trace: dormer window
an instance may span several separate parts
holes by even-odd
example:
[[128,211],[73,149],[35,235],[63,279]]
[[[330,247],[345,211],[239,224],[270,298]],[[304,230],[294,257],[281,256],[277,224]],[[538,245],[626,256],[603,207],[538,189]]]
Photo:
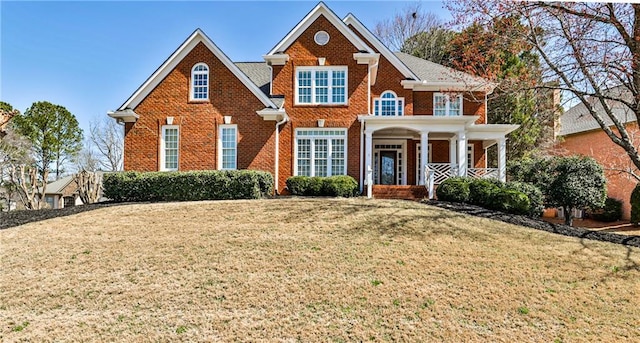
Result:
[[347,89],[347,66],[319,66],[317,67],[300,67],[296,68],[295,91],[295,105],[347,105],[347,99],[346,93]]
[[440,93],[434,93],[434,116],[458,116],[462,115],[462,95],[455,95]]
[[190,98],[197,101],[202,100],[208,100],[209,88],[209,70],[208,66],[204,63],[198,63],[192,68],[191,77],[191,85]]
[[374,98],[374,115],[379,116],[402,116],[404,107],[404,98],[400,98],[392,91],[384,91],[379,98]]

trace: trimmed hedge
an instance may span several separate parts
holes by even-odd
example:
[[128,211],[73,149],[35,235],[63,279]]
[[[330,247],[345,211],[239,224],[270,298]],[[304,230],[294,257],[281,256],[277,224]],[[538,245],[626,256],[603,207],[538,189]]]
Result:
[[622,215],[622,210],[623,202],[617,199],[608,197],[605,201],[605,205],[601,208],[597,208],[592,210],[590,214],[592,218],[598,221],[605,222],[613,222],[621,219]]
[[439,200],[453,202],[468,203],[470,198],[470,179],[465,177],[453,177],[447,179],[438,186],[436,190],[436,195]]
[[638,183],[634,189],[631,194],[630,200],[631,208],[631,220],[630,220],[633,225],[636,226],[640,225],[640,183]]
[[543,210],[542,199],[542,193],[538,188],[532,185],[524,183],[510,183],[506,184],[496,179],[483,179],[463,177],[454,177],[446,180],[437,187],[436,194],[438,199],[444,201],[468,203],[489,209],[501,211],[514,214],[525,214],[533,217],[540,216]]
[[272,196],[274,188],[274,179],[270,173],[262,171],[239,170],[231,171],[201,171],[179,172],[122,172],[105,174],[103,182],[104,196],[116,202],[165,201],[186,201],[236,199],[254,199]]
[[315,196],[328,196],[351,197],[359,195],[359,186],[356,180],[350,176],[345,175],[341,176],[321,177],[296,176],[289,177],[286,182],[289,192],[294,195]]
[[513,181],[505,184],[506,188],[518,191],[525,194],[528,198],[530,203],[530,207],[527,215],[531,217],[541,217],[545,207],[544,204],[544,196],[541,190],[533,184],[524,182]]

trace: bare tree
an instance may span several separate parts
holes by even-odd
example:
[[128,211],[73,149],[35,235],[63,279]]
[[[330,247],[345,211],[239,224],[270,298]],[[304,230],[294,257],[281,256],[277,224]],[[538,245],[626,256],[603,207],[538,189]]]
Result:
[[115,171],[122,170],[123,164],[123,128],[113,120],[109,118],[101,118],[93,121],[90,125],[90,134],[89,139],[96,151],[98,156],[94,156],[98,160],[99,169],[106,171]]
[[[404,51],[405,43],[413,37],[423,37],[419,39],[413,39],[419,42],[424,42],[424,37],[418,35],[432,32],[432,29],[437,29],[441,27],[443,23],[437,15],[423,11],[421,3],[418,2],[408,5],[400,12],[395,14],[392,18],[387,19],[377,23],[374,29],[374,33],[387,47],[393,51],[401,51],[411,53],[407,51]],[[439,38],[439,34],[434,36]]]
[[102,174],[98,172],[91,172],[84,170],[79,172],[74,175],[74,180],[78,186],[79,195],[81,199],[84,204],[89,204],[94,203],[98,201],[101,195],[102,187]]
[[560,81],[557,85],[546,84],[541,87],[560,90],[572,100],[581,102],[589,113],[612,141],[623,149],[635,168],[640,169],[639,143],[635,142],[629,122],[637,121],[640,116],[640,4],[633,3],[563,2],[507,2],[496,0],[459,0],[449,5],[458,24],[473,22],[486,22],[498,17],[517,16],[528,30],[517,36],[506,35],[500,38],[508,40],[519,39],[528,42],[540,57],[544,68],[544,76],[547,80],[556,79]]

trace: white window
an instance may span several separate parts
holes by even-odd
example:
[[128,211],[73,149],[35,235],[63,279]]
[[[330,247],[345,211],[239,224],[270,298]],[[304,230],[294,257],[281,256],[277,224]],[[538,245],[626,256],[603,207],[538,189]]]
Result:
[[218,153],[219,157],[218,161],[219,169],[226,170],[233,170],[237,169],[237,125],[233,124],[229,125],[219,125]]
[[161,154],[160,171],[173,171],[178,170],[179,142],[179,130],[178,126],[174,125],[166,125],[162,126],[161,147]]
[[[416,146],[416,174],[418,181],[420,177],[420,175],[421,157],[421,143],[417,143]],[[433,151],[432,147],[432,143],[428,143],[428,162],[426,163],[432,163],[432,151]]]
[[462,115],[462,95],[454,95],[439,93],[434,93],[434,116],[458,116]]
[[208,66],[204,63],[198,63],[192,68],[191,77],[191,100],[208,100],[209,88],[209,70]]
[[347,104],[347,99],[346,93],[347,87],[347,67],[298,67],[296,70],[296,87],[295,104]]
[[322,176],[345,175],[346,171],[347,147],[347,129],[310,129],[297,129],[295,135],[295,157],[294,175],[301,176]]
[[468,169],[473,168],[475,168],[474,148],[474,144],[468,144],[467,151],[467,167]]
[[374,115],[379,116],[402,116],[404,107],[404,98],[398,98],[394,92],[390,91],[386,91],[382,93],[380,98],[374,98]]

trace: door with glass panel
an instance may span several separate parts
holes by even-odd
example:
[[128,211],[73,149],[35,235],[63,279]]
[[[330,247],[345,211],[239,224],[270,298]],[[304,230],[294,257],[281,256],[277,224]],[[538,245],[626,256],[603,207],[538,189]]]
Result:
[[397,157],[397,151],[380,151],[380,162],[379,166],[380,184],[385,185],[396,185]]

